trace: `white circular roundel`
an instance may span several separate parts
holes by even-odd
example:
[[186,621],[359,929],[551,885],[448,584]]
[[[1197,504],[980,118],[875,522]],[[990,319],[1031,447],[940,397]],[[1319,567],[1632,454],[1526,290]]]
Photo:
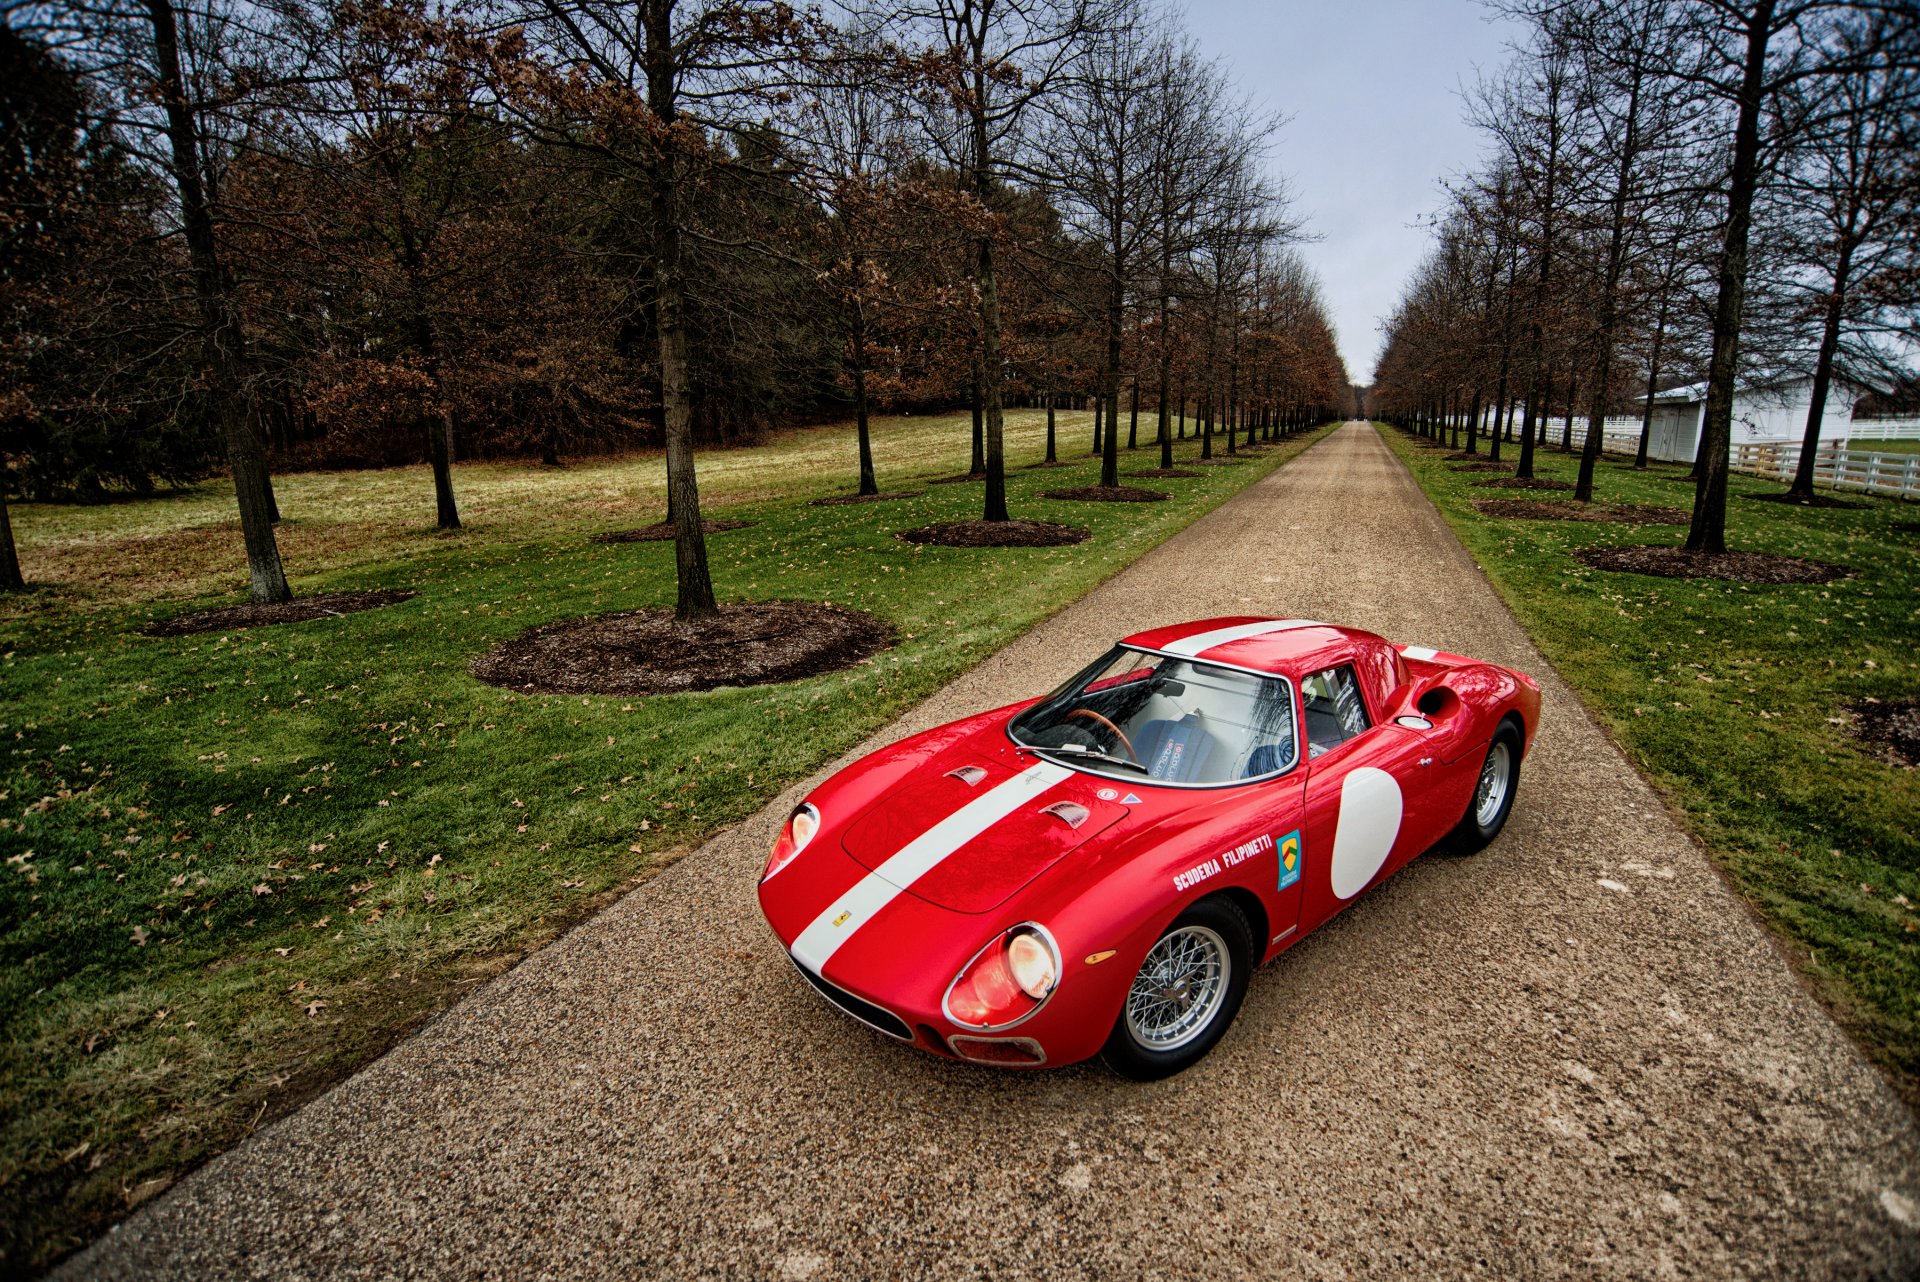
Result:
[[1383,866],[1398,834],[1403,811],[1402,796],[1398,783],[1385,771],[1371,767],[1359,767],[1348,773],[1343,782],[1330,868],[1332,889],[1340,899],[1350,899],[1362,891]]

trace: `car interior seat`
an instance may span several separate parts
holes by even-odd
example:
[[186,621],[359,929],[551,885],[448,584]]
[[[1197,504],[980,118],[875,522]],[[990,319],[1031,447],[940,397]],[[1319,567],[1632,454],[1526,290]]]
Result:
[[1191,782],[1202,777],[1205,766],[1217,747],[1217,741],[1204,727],[1199,716],[1187,714],[1175,719],[1159,719],[1148,722],[1134,741],[1135,752],[1141,764],[1148,769],[1150,777],[1175,782]]

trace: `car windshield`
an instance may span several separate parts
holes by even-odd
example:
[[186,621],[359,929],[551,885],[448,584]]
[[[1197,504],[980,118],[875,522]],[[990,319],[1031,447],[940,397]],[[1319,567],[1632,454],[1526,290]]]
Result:
[[1078,768],[1115,777],[1181,785],[1217,785],[1273,775],[1290,768],[1296,759],[1295,724],[1290,686],[1281,678],[1120,647],[1011,722],[1010,730],[1015,742]]

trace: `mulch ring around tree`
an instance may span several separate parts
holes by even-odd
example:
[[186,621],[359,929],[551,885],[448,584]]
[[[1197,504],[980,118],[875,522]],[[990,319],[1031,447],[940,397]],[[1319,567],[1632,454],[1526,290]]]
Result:
[[969,520],[942,523],[896,532],[895,538],[909,543],[955,547],[1046,547],[1076,544],[1090,538],[1090,530],[1047,522],[1019,520],[997,521]]
[[1484,515],[1501,519],[1550,520],[1621,523],[1638,525],[1685,524],[1690,520],[1688,512],[1678,508],[1628,504],[1584,504],[1561,501],[1511,500],[1474,500],[1471,505]]
[[1212,466],[1216,467],[1223,466],[1234,466],[1241,465],[1242,460],[1238,458],[1230,458],[1213,457],[1209,458],[1200,458],[1188,461],[1188,466]]
[[1481,461],[1473,463],[1454,467],[1449,470],[1456,472],[1466,473],[1481,472],[1513,472],[1515,464],[1500,462]]
[[1573,484],[1555,480],[1536,478],[1498,477],[1473,483],[1477,487],[1570,491],[1576,488]]
[[369,591],[325,594],[266,604],[252,603],[204,610],[154,622],[140,630],[145,636],[166,637],[306,621],[355,613],[400,603],[412,599],[417,593],[403,590],[373,590]]
[[1195,478],[1204,474],[1179,467],[1169,468],[1156,468],[1132,471],[1123,474],[1130,477],[1141,478],[1173,479],[1180,478]]
[[1854,576],[1855,571],[1845,567],[1798,557],[1750,552],[1701,553],[1670,546],[1594,547],[1575,550],[1575,558],[1597,569],[1676,578],[1707,578],[1770,585],[1826,583]]
[[1851,730],[1855,737],[1867,743],[1892,750],[1890,754],[1907,766],[1920,765],[1920,697],[1908,696],[1886,700],[1867,698],[1848,704],[1847,709],[1853,716]]
[[1171,497],[1167,493],[1138,487],[1093,485],[1042,492],[1041,498],[1068,501],[1144,503],[1163,501]]
[[1913,534],[1920,534],[1920,522],[1897,522],[1888,527],[1895,532]]
[[882,492],[865,495],[837,495],[811,500],[811,506],[842,506],[911,498],[922,496],[927,491],[912,491]]
[[[606,544],[659,541],[671,541],[675,536],[675,527],[671,522],[664,522],[628,530],[602,532],[591,536],[591,542]],[[705,519],[701,522],[703,533],[710,534],[744,528],[754,525],[752,521]]]
[[830,604],[804,601],[759,601],[722,605],[716,614],[691,622],[680,622],[669,609],[650,609],[565,619],[526,631],[470,662],[470,672],[478,679],[510,690],[547,694],[646,695],[787,682],[849,667],[887,647],[894,637],[890,626],[871,615]]
[[982,472],[957,475],[936,479],[928,483],[934,485],[943,485],[982,482],[986,479],[988,473]]
[[1809,498],[1794,496],[1785,491],[1744,495],[1743,497],[1755,501],[1778,503],[1817,509],[1864,510],[1872,507],[1870,503],[1848,500],[1818,493]]

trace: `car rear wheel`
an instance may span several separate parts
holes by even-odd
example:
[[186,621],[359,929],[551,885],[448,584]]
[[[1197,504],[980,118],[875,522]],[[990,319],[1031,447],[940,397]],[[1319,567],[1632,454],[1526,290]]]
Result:
[[1136,974],[1102,1054],[1108,1065],[1123,1076],[1142,1081],[1164,1078],[1192,1066],[1213,1048],[1238,1013],[1252,970],[1252,939],[1245,918],[1229,900],[1215,897],[1193,904],[1154,943]]
[[1519,781],[1522,746],[1521,734],[1510,720],[1502,724],[1490,743],[1465,814],[1447,840],[1447,848],[1454,854],[1475,854],[1494,840],[1503,829],[1512,809]]

